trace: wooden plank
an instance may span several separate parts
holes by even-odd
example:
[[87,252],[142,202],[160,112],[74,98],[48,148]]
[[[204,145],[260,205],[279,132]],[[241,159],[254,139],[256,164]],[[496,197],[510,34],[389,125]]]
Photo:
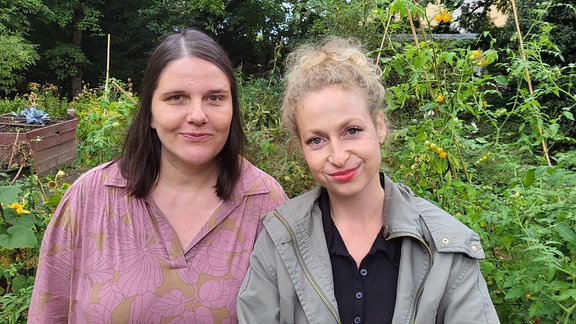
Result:
[[68,141],[58,145],[36,152],[33,158],[32,163],[33,168],[38,174],[43,175],[50,171],[55,170],[60,166],[65,165],[70,165],[74,162],[76,155],[77,141]]
[[79,121],[77,117],[73,119],[60,119],[58,123],[22,132],[6,132],[2,133],[0,128],[0,163],[7,164],[13,152],[12,163],[22,163],[26,157],[18,151],[23,149],[28,150],[31,155],[27,157],[34,168],[40,174],[44,174],[56,168],[61,165],[69,165],[73,163],[75,159],[77,143],[75,139],[75,133],[76,127]]

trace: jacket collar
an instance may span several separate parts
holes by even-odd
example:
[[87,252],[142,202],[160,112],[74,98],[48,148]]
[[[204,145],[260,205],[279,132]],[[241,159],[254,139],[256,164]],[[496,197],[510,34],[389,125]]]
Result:
[[[419,212],[412,204],[412,198],[414,195],[410,189],[402,185],[396,184],[389,178],[385,174],[381,173],[384,179],[385,194],[383,215],[384,219],[384,224],[387,228],[390,236],[405,234],[422,237],[422,233],[419,224]],[[317,201],[321,193],[322,188],[319,186],[301,195],[286,202],[285,204],[278,207],[277,211],[284,216],[287,222],[294,228],[300,228],[309,222],[313,214],[313,209],[316,208],[318,212],[316,216],[321,217],[321,215]]]

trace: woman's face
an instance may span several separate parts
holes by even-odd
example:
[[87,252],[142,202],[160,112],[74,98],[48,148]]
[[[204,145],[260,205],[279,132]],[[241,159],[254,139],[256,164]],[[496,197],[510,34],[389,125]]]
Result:
[[375,186],[380,187],[378,172],[380,168],[381,161],[380,142],[385,138],[386,130],[382,114],[377,119],[376,126],[370,115],[366,100],[360,92],[353,88],[348,89],[341,86],[329,86],[320,90],[311,92],[306,95],[301,106],[297,110],[295,115],[304,157],[312,174],[318,183],[327,189],[332,197],[348,198],[374,190]]
[[161,161],[179,168],[194,169],[214,166],[215,158],[225,144],[229,133],[233,112],[233,100],[228,79],[224,73],[215,65],[205,60],[195,57],[184,57],[170,62],[161,74],[152,99],[152,114],[150,125],[156,130],[162,144],[161,149]]

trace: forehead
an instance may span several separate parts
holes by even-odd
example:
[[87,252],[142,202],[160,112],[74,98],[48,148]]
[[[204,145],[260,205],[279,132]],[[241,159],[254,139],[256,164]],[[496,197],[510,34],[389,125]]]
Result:
[[160,74],[158,81],[158,86],[165,85],[175,86],[178,85],[189,85],[193,84],[197,86],[219,84],[221,88],[223,86],[229,89],[230,87],[230,81],[225,72],[220,69],[217,65],[209,61],[196,57],[189,56],[176,59],[168,63]]
[[325,127],[336,126],[350,119],[354,119],[373,123],[367,101],[362,91],[354,87],[344,87],[339,85],[335,85],[308,92],[304,97],[295,112],[295,118],[298,128],[311,126],[315,125]]

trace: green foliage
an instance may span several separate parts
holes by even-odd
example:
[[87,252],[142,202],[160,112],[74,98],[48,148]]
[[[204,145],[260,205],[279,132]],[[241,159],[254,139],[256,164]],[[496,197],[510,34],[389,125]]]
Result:
[[0,318],[4,319],[6,323],[26,323],[28,307],[30,301],[33,287],[34,286],[30,285],[26,287],[19,289],[17,293],[9,293],[5,294],[0,297]]
[[40,0],[0,0],[0,47],[3,51],[0,51],[0,94],[8,94],[15,90],[19,83],[24,81],[24,72],[35,64],[41,58],[37,52],[37,46],[27,39],[27,35],[30,28],[27,15],[46,12],[46,8]]
[[[132,113],[135,108],[135,104],[118,92],[111,89],[106,90],[96,89],[91,90],[86,90],[78,96],[80,101],[74,105],[80,120],[76,130],[76,135],[79,141],[79,145],[77,149],[77,158],[76,163],[86,166],[95,166],[114,159],[121,152],[124,136],[132,117]],[[126,86],[122,82],[120,86]]]
[[[245,155],[253,164],[262,169],[278,180],[289,197],[293,197],[313,188],[315,184],[301,156],[285,149],[287,137],[280,125],[282,84],[279,80],[271,78],[270,80],[248,78],[248,80],[241,82],[239,86],[242,112],[245,123],[248,143],[247,151]],[[237,79],[242,80],[241,74]]]
[[362,41],[366,46],[375,47],[380,43],[381,37],[380,32],[382,26],[376,14],[380,8],[385,8],[388,2],[379,0],[375,1],[316,0],[306,2],[306,6],[310,13],[309,15],[317,15],[309,31],[309,36],[319,36],[332,35],[356,37]]
[[58,204],[69,184],[61,181],[65,174],[61,171],[54,175],[40,179],[37,175],[28,175],[18,180],[10,180],[7,174],[0,174],[0,299],[0,317],[9,323],[21,323],[25,322],[36,269],[36,261],[40,247],[40,243],[47,225],[56,205]]
[[80,73],[82,67],[89,64],[89,60],[82,51],[79,45],[60,43],[54,48],[46,51],[46,57],[49,65],[56,75],[59,80],[64,80],[77,75]]
[[[544,62],[543,53],[558,53],[550,38],[551,26],[540,24],[538,37],[529,37],[525,44],[525,58],[513,50],[495,48],[493,41],[481,48],[472,42],[460,48],[445,42],[431,41],[414,44],[390,42],[382,50],[383,79],[387,84],[388,113],[398,119],[398,123],[389,147],[384,150],[389,175],[408,184],[420,195],[435,202],[479,233],[488,253],[482,267],[501,321],[505,323],[567,323],[575,321],[576,285],[576,215],[574,211],[576,176],[574,148],[575,141],[560,122],[575,120],[572,111],[576,101],[572,83],[576,76],[573,65],[553,66]],[[560,113],[547,115],[542,104],[549,95],[561,95],[566,99]],[[406,15],[405,6],[392,6],[391,14]],[[535,89],[529,92],[527,70]],[[491,40],[486,32],[482,37]],[[556,162],[553,167],[548,158]]]
[[139,15],[143,21],[147,21],[147,28],[159,35],[164,35],[172,30],[173,27],[194,26],[201,26],[208,30],[214,31],[216,27],[216,18],[223,14],[225,5],[222,0],[211,1],[209,0],[202,0],[200,1],[151,1],[144,5],[138,9]]
[[35,46],[26,41],[25,38],[19,35],[7,35],[3,33],[0,36],[0,48],[3,48],[0,52],[0,93],[7,94],[15,90],[18,83],[24,81],[24,79],[21,72],[33,65],[39,60],[39,55],[37,54]]
[[34,107],[42,110],[51,117],[66,117],[69,105],[68,101],[60,97],[59,88],[52,84],[41,85],[37,83],[32,82],[28,84],[29,92],[21,96],[16,96],[11,99],[0,99],[0,114],[15,112],[15,113],[20,114],[25,107]]

